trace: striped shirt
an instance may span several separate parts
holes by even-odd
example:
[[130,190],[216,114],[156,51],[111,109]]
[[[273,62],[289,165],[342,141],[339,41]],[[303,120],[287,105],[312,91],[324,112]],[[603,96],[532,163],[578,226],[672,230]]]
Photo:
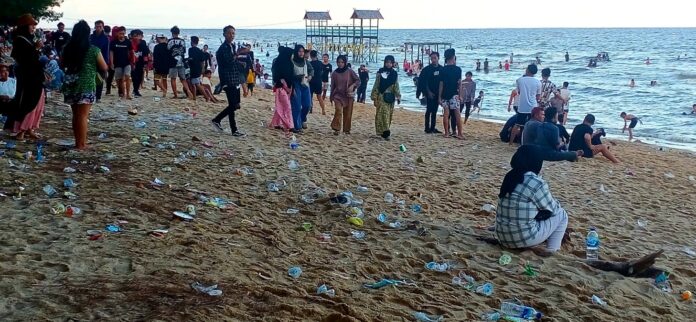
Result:
[[524,177],[524,181],[516,187],[514,191],[507,196],[499,199],[496,217],[496,234],[498,239],[503,246],[510,248],[521,248],[533,246],[528,243],[535,239],[539,229],[539,223],[534,219],[540,210],[548,210],[555,214],[557,209],[561,207],[553,197],[546,182],[539,176],[532,172],[527,172]]

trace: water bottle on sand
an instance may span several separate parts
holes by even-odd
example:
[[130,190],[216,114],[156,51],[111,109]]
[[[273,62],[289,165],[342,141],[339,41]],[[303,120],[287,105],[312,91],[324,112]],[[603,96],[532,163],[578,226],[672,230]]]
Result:
[[543,314],[537,311],[533,308],[518,304],[508,301],[506,301],[501,304],[501,311],[505,317],[513,317],[520,318],[528,320],[538,320],[542,318]]
[[591,227],[586,238],[586,259],[591,260],[598,260],[599,256],[599,252],[600,242],[599,236],[595,228]]

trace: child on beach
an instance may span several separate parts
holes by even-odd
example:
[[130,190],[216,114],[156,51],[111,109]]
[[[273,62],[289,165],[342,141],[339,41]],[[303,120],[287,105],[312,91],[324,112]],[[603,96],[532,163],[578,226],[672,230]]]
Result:
[[254,71],[250,69],[247,74],[246,80],[247,86],[249,92],[249,96],[253,96],[253,92],[255,84],[255,73]]
[[[632,131],[640,120],[639,118],[631,114],[627,114],[626,112],[621,112],[620,117],[624,118],[624,126],[622,130],[622,134],[623,133],[628,129],[629,133],[629,142],[632,141],[633,135]],[[642,125],[642,120],[641,123]]]
[[481,109],[483,100],[484,100],[484,91],[479,91],[479,93],[478,97],[474,100],[473,107],[473,111],[477,113],[478,114],[480,114]]

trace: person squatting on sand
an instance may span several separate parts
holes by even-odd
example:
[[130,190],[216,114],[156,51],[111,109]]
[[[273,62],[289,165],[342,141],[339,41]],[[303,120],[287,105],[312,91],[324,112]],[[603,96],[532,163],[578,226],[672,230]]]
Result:
[[350,134],[353,109],[353,94],[356,88],[360,85],[360,81],[358,75],[351,69],[347,67],[347,55],[339,55],[336,61],[336,68],[331,75],[330,102],[335,106],[335,111],[331,127],[335,135],[338,135],[342,126],[344,134]]
[[582,150],[583,152],[583,157],[588,158],[592,158],[593,156],[601,153],[603,155],[614,163],[621,163],[609,150],[609,147],[605,144],[596,144],[592,141],[594,137],[601,133],[595,133],[591,126],[594,125],[595,119],[594,115],[590,114],[587,114],[583,121],[583,123],[576,126],[573,131],[570,140],[568,149],[571,151]]
[[398,80],[398,76],[397,72],[394,68],[395,61],[393,55],[387,55],[384,60],[383,67],[378,70],[376,79],[371,93],[371,97],[376,108],[375,123],[376,134],[386,140],[390,140],[391,133],[390,128],[394,107],[394,103],[400,104],[401,96]]
[[522,145],[512,157],[510,164],[513,168],[505,175],[500,189],[498,205],[496,215],[495,234],[502,246],[514,249],[534,247],[546,242],[545,253],[553,253],[559,250],[568,224],[568,216],[566,212],[552,195],[548,185],[540,176],[543,164],[540,148],[534,145]]

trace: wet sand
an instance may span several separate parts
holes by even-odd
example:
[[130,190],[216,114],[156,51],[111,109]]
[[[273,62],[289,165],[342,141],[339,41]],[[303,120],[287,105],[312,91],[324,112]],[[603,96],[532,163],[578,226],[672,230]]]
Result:
[[[317,104],[308,121],[309,130],[298,138],[301,147],[292,151],[282,131],[265,128],[272,116],[273,93],[260,90],[251,98],[244,98],[237,125],[249,136],[242,138],[214,132],[208,121],[225,105],[169,99],[154,102],[155,93],[146,89],[142,99],[122,103],[109,96],[92,111],[89,136],[92,149],[79,154],[57,144],[71,136],[69,107],[49,101],[41,130],[48,138],[45,163],[27,162],[8,150],[0,161],[1,204],[0,257],[0,320],[216,321],[411,321],[415,310],[444,316],[446,321],[470,321],[499,306],[502,299],[517,298],[545,313],[545,321],[688,321],[696,314],[694,303],[679,300],[678,290],[696,290],[696,262],[687,252],[696,250],[695,212],[696,160],[693,153],[675,150],[661,151],[653,145],[619,142],[611,148],[624,163],[616,166],[601,157],[576,163],[545,163],[543,176],[570,216],[571,239],[555,257],[541,258],[528,251],[509,251],[477,240],[494,221],[494,214],[480,210],[485,203],[496,204],[496,195],[514,149],[498,140],[499,125],[473,120],[466,125],[464,142],[422,133],[422,114],[396,110],[389,143],[374,136],[374,107],[356,104],[351,136],[330,134],[331,106],[323,117]],[[675,294],[661,292],[650,279],[626,278],[618,274],[599,271],[584,264],[584,236],[589,226],[597,226],[602,241],[601,258],[612,260],[637,257],[665,248],[656,266],[669,270]],[[319,187],[330,196],[350,189],[364,204],[364,228],[355,228],[345,220],[349,211],[322,199],[307,205],[299,197]],[[450,283],[459,270],[496,286],[492,297],[481,296]],[[416,283],[371,290],[362,286],[383,278],[402,279]],[[192,283],[218,284],[223,296],[211,296],[193,291]],[[196,206],[196,217],[191,223],[172,219],[172,211],[186,211],[187,204]],[[451,262],[457,269],[442,273],[427,271],[423,265],[430,261]],[[83,213],[71,217],[50,212],[60,203],[80,207]],[[375,221],[381,211],[404,224],[396,230]],[[201,202],[201,196],[226,198],[230,202],[225,209]],[[73,178],[75,200],[63,198],[65,178]],[[536,267],[540,275],[533,278],[522,274],[520,262]],[[324,283],[335,290],[337,296],[316,295],[316,287]],[[304,272],[297,280],[287,276],[290,266],[300,266]],[[512,264],[503,267],[497,262],[503,251],[512,255]],[[590,298],[594,293],[607,301],[608,307],[592,305]],[[42,188],[50,183],[59,193],[48,199]],[[17,143],[16,151],[36,150],[33,143]],[[280,192],[266,191],[269,181],[281,183]],[[404,203],[386,203],[384,197],[388,191]],[[351,229],[364,230],[366,237],[360,241],[351,235]],[[87,230],[102,230],[102,237],[90,241]],[[123,232],[105,232],[106,224],[119,224]],[[156,228],[169,230],[162,238],[147,234]],[[127,116],[128,105],[140,107],[138,116]],[[255,171],[247,176],[236,174],[243,166]],[[287,167],[292,159],[301,165],[296,172]],[[313,225],[310,232],[298,230],[305,221]],[[423,206],[419,214],[409,210],[414,203]],[[356,192],[358,185],[367,186],[369,193]],[[286,214],[288,208],[301,209],[299,214]],[[77,173],[63,173],[65,167],[73,167]],[[319,238],[323,232],[331,235],[330,241]],[[147,122],[145,128],[136,128],[137,121]],[[160,186],[150,183],[157,178],[165,183]]]

